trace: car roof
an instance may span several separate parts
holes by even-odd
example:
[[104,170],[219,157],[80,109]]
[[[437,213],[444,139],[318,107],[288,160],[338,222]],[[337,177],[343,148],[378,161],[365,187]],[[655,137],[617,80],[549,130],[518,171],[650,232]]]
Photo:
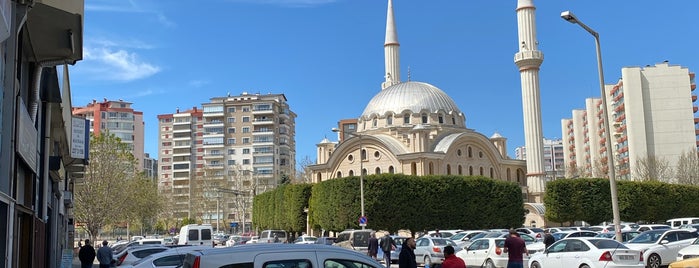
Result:
[[235,253],[256,252],[276,252],[293,251],[301,249],[304,250],[310,250],[330,252],[349,252],[352,254],[357,254],[370,260],[373,260],[365,254],[362,254],[357,251],[335,246],[316,244],[291,244],[269,243],[264,243],[260,244],[254,244],[237,247],[211,248],[200,251],[199,254],[204,255],[210,255],[225,254],[235,252]]

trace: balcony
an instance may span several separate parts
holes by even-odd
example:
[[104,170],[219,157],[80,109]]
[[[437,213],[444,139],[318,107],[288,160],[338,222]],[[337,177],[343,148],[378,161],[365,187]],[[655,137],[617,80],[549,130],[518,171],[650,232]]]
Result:
[[253,131],[253,135],[272,135],[274,134],[274,130],[272,129],[256,129],[254,130]]
[[203,159],[221,159],[225,157],[226,156],[222,153],[207,153],[203,155]]
[[259,109],[253,109],[252,112],[253,115],[259,115],[268,114],[272,115],[274,114],[274,110],[270,107],[271,108]]
[[222,169],[224,168],[224,164],[220,163],[215,163],[217,164],[205,164],[206,168],[213,169]]
[[220,120],[211,120],[213,121],[208,121],[203,124],[204,129],[205,128],[214,127],[218,127],[223,128],[224,126],[224,122]]
[[255,118],[252,123],[254,126],[261,125],[271,125],[275,123],[274,119],[270,118],[265,118],[263,119],[259,118]]

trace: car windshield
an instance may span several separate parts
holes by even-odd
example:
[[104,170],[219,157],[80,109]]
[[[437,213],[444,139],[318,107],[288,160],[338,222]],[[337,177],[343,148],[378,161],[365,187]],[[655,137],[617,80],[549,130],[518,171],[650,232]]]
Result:
[[699,238],[695,239],[692,243],[692,245],[699,245]]
[[615,235],[615,233],[607,232],[609,233],[601,233],[596,235],[595,237],[608,238],[613,238]]
[[663,234],[666,230],[650,230],[652,231],[647,231],[640,234],[633,239],[627,242],[630,243],[649,244],[654,243],[659,240],[659,239]]
[[449,238],[450,239],[454,240],[458,240],[462,239],[465,235],[466,237],[466,233],[458,233]]
[[588,239],[589,242],[599,249],[626,249],[628,248],[624,245],[615,240],[607,239]]
[[477,234],[470,238],[471,241],[473,241],[477,239],[482,238],[486,235],[488,234],[488,232],[485,232]]
[[563,239],[568,233],[560,232],[555,232],[557,233],[553,233],[552,236],[557,240]]

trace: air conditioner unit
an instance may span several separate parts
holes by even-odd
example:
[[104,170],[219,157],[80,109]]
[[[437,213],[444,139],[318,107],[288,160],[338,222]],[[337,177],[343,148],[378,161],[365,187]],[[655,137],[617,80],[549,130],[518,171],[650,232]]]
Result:
[[68,191],[64,191],[63,193],[63,197],[64,205],[67,207],[73,207],[73,192]]

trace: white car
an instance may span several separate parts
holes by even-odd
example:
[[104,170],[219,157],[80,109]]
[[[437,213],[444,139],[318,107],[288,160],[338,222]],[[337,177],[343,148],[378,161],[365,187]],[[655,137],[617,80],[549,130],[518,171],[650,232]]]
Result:
[[298,237],[292,242],[295,244],[315,244],[315,241],[317,241],[317,237],[313,236],[312,236],[303,235]]
[[475,236],[481,233],[485,232],[486,231],[478,230],[466,230],[468,231],[463,231],[455,234],[448,238],[455,242],[458,247],[462,248]]
[[699,256],[699,238],[693,241],[690,245],[681,249],[678,253],[677,257],[677,261],[680,261],[685,259],[694,258],[698,258]]
[[503,268],[507,266],[508,258],[508,254],[503,252],[505,238],[483,238],[474,240],[467,248],[456,253],[456,256],[462,259],[470,267]]
[[629,249],[623,244],[611,239],[579,237],[560,240],[551,245],[547,250],[531,255],[528,263],[530,268],[566,267],[593,268],[643,268],[645,265],[642,259],[642,255],[639,250]]
[[303,245],[274,243],[260,243],[255,245],[208,249],[188,253],[183,264],[183,268],[206,267],[292,267],[302,268],[323,267],[351,267],[374,268],[384,268],[385,266],[363,253],[339,247],[316,244]]
[[136,247],[128,249],[123,252],[118,256],[114,256],[116,260],[116,265],[119,266],[125,265],[129,265],[136,261],[153,254],[159,253],[165,251],[170,248],[158,245],[143,245],[145,246]]
[[130,265],[126,265],[118,266],[125,268],[131,267],[136,268],[172,268],[177,267],[182,265],[185,257],[187,253],[207,249],[212,248],[212,246],[187,246],[183,247],[177,247],[169,249],[159,253],[152,254],[134,262]]
[[650,230],[665,229],[670,229],[672,228],[668,225],[662,224],[641,224],[637,229],[637,231],[642,232]]
[[628,248],[635,249],[643,252],[643,256],[648,268],[656,268],[667,265],[676,260],[679,250],[691,244],[699,235],[695,232],[691,232],[687,230],[674,229],[662,230],[652,230],[641,233],[635,238],[629,241],[625,244]]
[[418,265],[423,264],[429,264],[430,267],[434,267],[435,264],[441,264],[444,258],[444,247],[448,245],[453,246],[456,252],[460,250],[452,240],[446,238],[430,237],[423,236],[423,237],[416,240],[416,246],[414,250],[416,261]]

